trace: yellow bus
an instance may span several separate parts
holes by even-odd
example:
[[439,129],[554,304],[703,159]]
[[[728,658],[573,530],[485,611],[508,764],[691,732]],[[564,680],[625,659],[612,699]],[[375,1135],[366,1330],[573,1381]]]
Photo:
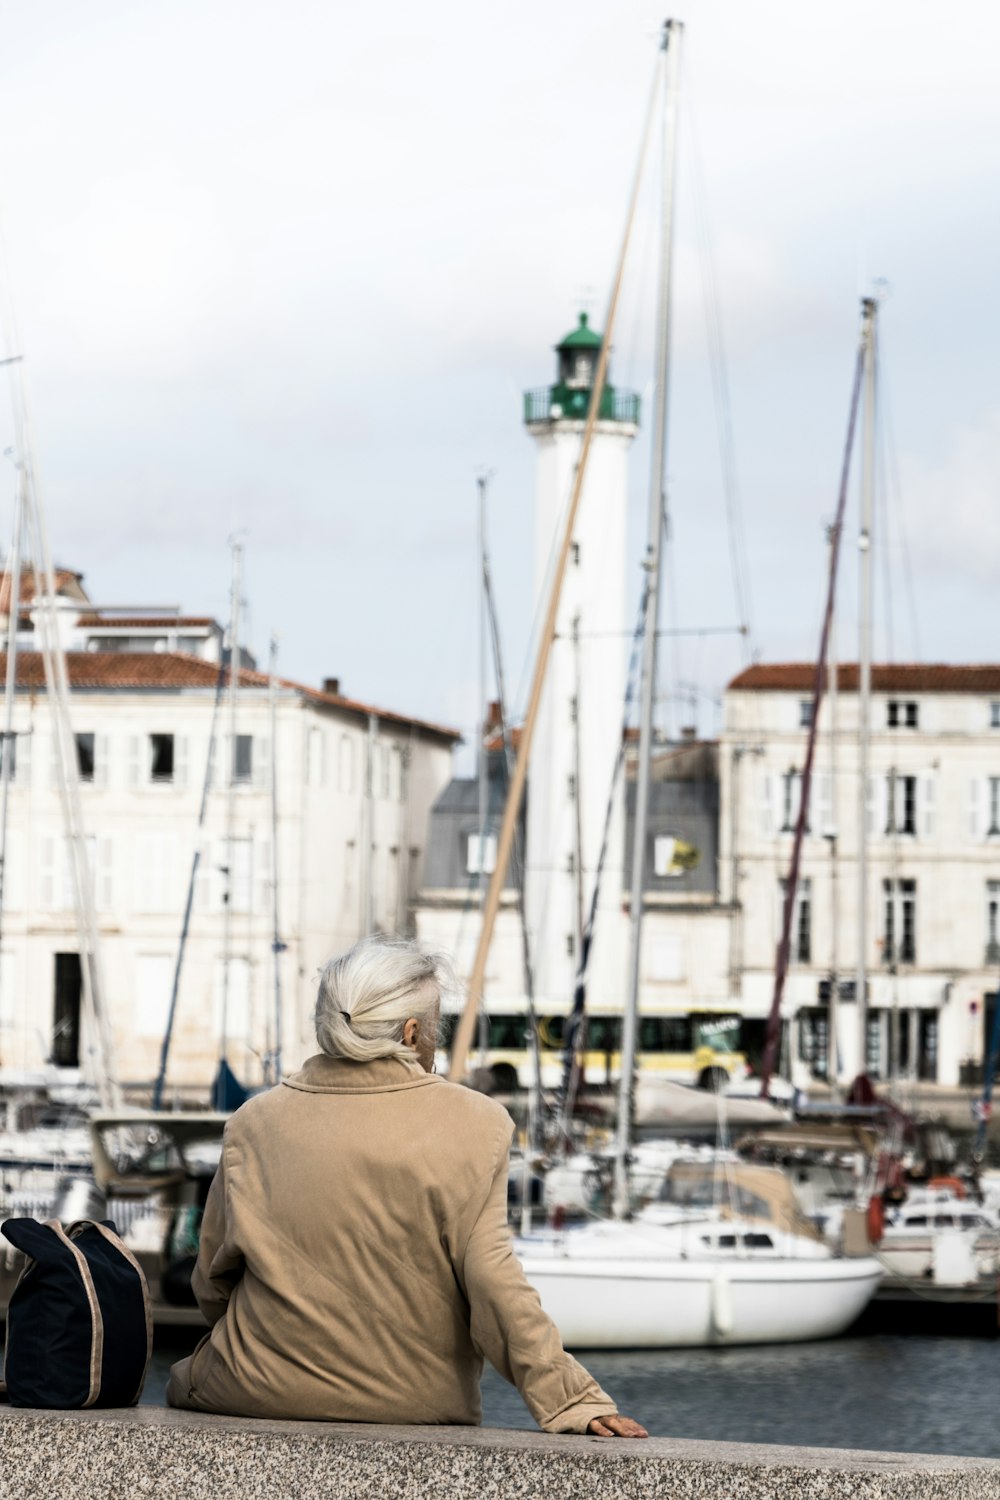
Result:
[[[733,1011],[696,1010],[639,1016],[636,1059],[640,1070],[680,1083],[715,1089],[731,1079],[741,1080],[747,1076],[746,1057],[740,1049],[741,1017]],[[483,1018],[470,1051],[470,1065],[489,1069],[496,1092],[509,1093],[528,1087],[532,1067],[526,1013],[504,1010]],[[622,1013],[600,1010],[588,1014],[584,1072],[584,1083],[593,1086],[615,1083],[620,1075]],[[542,1082],[545,1088],[558,1088],[563,1076],[563,1050],[567,1016],[563,1013],[540,1015],[538,1021]],[[449,1050],[458,1016],[442,1016],[442,1049]]]

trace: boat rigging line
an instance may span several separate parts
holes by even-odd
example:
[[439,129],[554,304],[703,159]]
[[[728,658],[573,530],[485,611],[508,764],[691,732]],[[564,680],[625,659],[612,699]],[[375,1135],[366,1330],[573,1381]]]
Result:
[[[541,1067],[531,945],[527,924],[524,900],[524,855],[520,827],[515,829],[511,859],[511,867],[515,891],[521,941],[522,966],[531,1049],[534,1098],[532,1120],[536,1123],[542,1098]],[[493,587],[485,523],[485,489],[489,476],[480,476],[483,516],[481,539],[482,586],[485,614],[492,651],[500,730],[508,788],[514,767],[514,754],[506,701],[506,689],[498,614]],[[484,737],[481,726],[480,732],[481,742]]]
[[[204,831],[210,791],[213,780],[219,718],[224,688],[227,680],[227,661],[225,652],[221,650],[209,734],[207,756],[186,898],[175,964],[166,1024],[162,1041],[158,1070],[152,1096],[152,1109],[157,1112],[163,1108],[163,1099],[183,967],[193,908],[197,880],[204,849]],[[233,669],[231,656],[228,671],[231,675]]]
[[644,581],[632,646],[622,713],[622,731],[606,805],[602,836],[587,915],[580,944],[580,957],[574,984],[573,1004],[567,1023],[564,1045],[564,1066],[559,1099],[560,1133],[565,1140],[571,1139],[570,1123],[583,1069],[583,1055],[586,1049],[586,995],[590,956],[603,876],[609,847],[618,784],[622,776],[627,748],[627,730],[638,683],[640,654],[649,600],[649,587],[647,577]]
[[483,991],[486,963],[512,850],[515,829],[523,800],[530,756],[554,634],[559,604],[587,467],[605,385],[627,255],[651,136],[660,84],[660,65],[658,60],[652,83],[639,157],[628,204],[625,227],[608,306],[594,380],[560,546],[555,567],[516,762],[498,838],[496,860],[487,895],[478,945],[468,986],[466,1004],[454,1037],[449,1076],[455,1081],[465,1076],[470,1043]]
[[827,595],[814,679],[813,700],[805,760],[800,783],[800,791],[790,866],[785,886],[781,936],[777,948],[773,997],[768,1020],[761,1074],[760,1099],[767,1099],[776,1061],[781,1019],[781,1006],[789,959],[791,933],[809,801],[821,705],[826,683],[829,642],[835,603],[838,568],[849,484],[850,469],[862,387],[862,378],[867,361],[877,304],[869,297],[862,302],[862,329],[856,360],[836,515],[832,528]]
[[623,1019],[612,1203],[615,1219],[622,1220],[630,1213],[629,1158],[633,1127],[643,905],[646,863],[646,831],[651,781],[654,697],[656,688],[656,631],[658,627],[665,525],[671,317],[671,301],[678,93],[683,25],[669,20],[664,27],[662,45],[663,59],[662,155],[660,267],[656,321],[656,392],[649,488],[647,546],[644,561],[648,591],[642,647],[639,732],[630,897],[631,924],[628,981]]
[[691,80],[691,69],[688,63],[687,117],[691,140],[690,157],[694,213],[708,347],[708,359],[716,418],[719,452],[730,549],[730,559],[736,606],[740,619],[746,666],[756,659],[752,620],[752,598],[745,529],[735,450],[728,369],[705,186],[705,175]]

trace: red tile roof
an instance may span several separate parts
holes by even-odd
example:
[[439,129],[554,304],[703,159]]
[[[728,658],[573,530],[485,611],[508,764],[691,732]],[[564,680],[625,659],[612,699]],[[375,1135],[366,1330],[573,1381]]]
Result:
[[[215,689],[218,677],[218,665],[194,656],[177,652],[69,652],[66,657],[70,685],[73,690],[145,690],[178,691],[186,689]],[[457,730],[381,708],[336,694],[329,694],[285,678],[277,678],[280,687],[301,694],[313,704],[365,715],[373,714],[382,722],[412,727],[432,736],[454,742],[462,738]],[[43,656],[38,652],[19,652],[17,660],[17,684],[20,689],[37,690],[45,688]],[[238,681],[242,688],[268,689],[270,677],[263,673],[241,667]],[[0,678],[5,671],[6,655],[0,652]]]
[[[83,574],[61,568],[54,568],[56,595],[70,594],[85,602],[87,597],[82,587]],[[20,577],[19,603],[24,604],[33,602],[38,592],[35,570],[30,565],[23,568]],[[9,576],[5,574],[0,580],[0,614],[6,615],[9,611],[10,593]]]
[[213,626],[220,628],[217,621],[210,617],[203,617],[172,615],[164,616],[139,615],[135,616],[121,616],[110,614],[89,612],[81,615],[77,624],[83,627],[124,628],[149,628],[166,629]]
[[[877,692],[991,694],[1000,695],[1000,664],[933,664],[905,663],[901,664],[874,664],[872,668],[872,689]],[[767,691],[812,692],[815,679],[815,665],[808,663],[785,663],[781,664],[760,664],[748,667],[728,683],[728,691]],[[854,692],[858,690],[859,671],[856,662],[838,665],[837,684],[839,691]]]

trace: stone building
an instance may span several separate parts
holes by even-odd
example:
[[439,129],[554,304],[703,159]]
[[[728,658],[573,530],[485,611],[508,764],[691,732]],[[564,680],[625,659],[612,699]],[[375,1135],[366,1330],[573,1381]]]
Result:
[[[235,743],[221,714],[172,1048],[169,1081],[179,1089],[204,1092],[222,1051],[242,1082],[260,1083],[266,1057],[275,1051],[275,962],[283,1000],[282,1053],[288,1067],[310,1047],[317,967],[367,930],[408,931],[412,899],[421,884],[429,810],[450,776],[454,731],[352,699],[331,679],[320,690],[258,672],[241,651]],[[57,580],[60,633],[67,656],[78,783],[90,856],[100,949],[120,1080],[127,1085],[147,1086],[157,1070],[191,869],[223,651],[221,626],[206,617],[93,608],[78,574],[61,570]],[[69,1079],[86,1070],[90,1042],[82,1001],[75,904],[53,748],[53,722],[36,641],[33,579],[27,574],[22,592],[0,973],[0,1066],[25,1071],[53,1061]],[[276,872],[280,953],[274,954],[273,891]],[[272,827],[277,826],[277,862],[272,861]]]

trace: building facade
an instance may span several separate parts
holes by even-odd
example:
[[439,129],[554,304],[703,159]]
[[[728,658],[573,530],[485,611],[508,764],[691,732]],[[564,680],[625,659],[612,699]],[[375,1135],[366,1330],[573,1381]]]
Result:
[[[974,1080],[983,1065],[985,1029],[991,1021],[1000,965],[1000,666],[876,665],[872,677],[870,772],[862,799],[859,784],[857,669],[841,667],[836,698],[825,698],[821,716],[783,1010],[788,1025],[787,1062],[799,1083],[827,1075],[830,975],[837,975],[838,1073],[847,1081],[863,1068],[877,1080],[893,1075],[948,1084]],[[812,706],[814,668],[807,664],[753,666],[728,685],[721,745],[720,901],[740,909],[731,934],[732,967],[748,1018],[766,1015],[773,992],[774,960]],[[861,1038],[855,987],[862,887],[866,905],[867,1035]],[[859,869],[860,817],[866,824],[868,852],[864,882]]]
[[[121,1082],[142,1089],[157,1073],[195,850],[201,848],[173,1034],[168,1087],[203,1096],[223,1052],[241,1082],[258,1084],[277,1047],[278,990],[284,1065],[293,1066],[313,1045],[310,1019],[320,964],[367,931],[410,931],[412,901],[421,883],[429,810],[450,776],[454,731],[347,698],[333,681],[320,691],[240,667],[234,739],[219,691],[222,630],[209,619],[93,609],[76,574],[59,573],[59,617],[71,688],[71,715],[106,997]],[[86,1070],[93,1041],[83,1009],[74,893],[56,765],[53,720],[35,637],[30,574],[22,598],[0,961],[0,1066],[25,1071],[53,1062],[69,1078]],[[203,834],[197,831],[214,721],[217,730]],[[280,952],[275,948],[275,889]]]

